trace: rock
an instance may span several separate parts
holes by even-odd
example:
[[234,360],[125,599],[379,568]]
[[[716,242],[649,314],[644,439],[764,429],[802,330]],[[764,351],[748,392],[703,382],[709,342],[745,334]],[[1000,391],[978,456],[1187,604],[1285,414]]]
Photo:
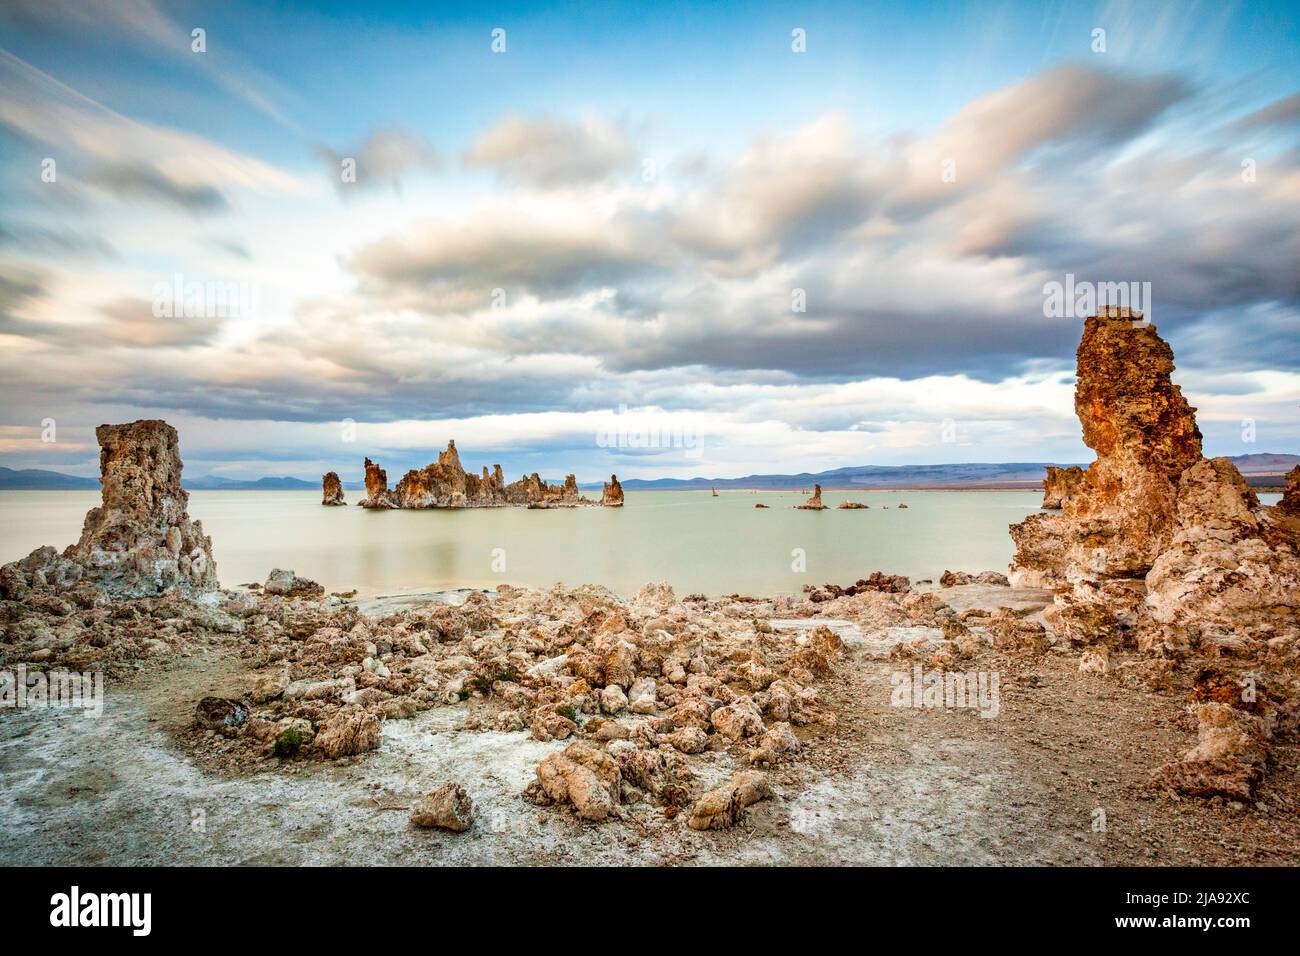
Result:
[[826,506],[823,504],[821,496],[821,488],[820,484],[816,484],[814,490],[814,494],[806,500],[805,504],[796,506],[797,510],[825,510]]
[[1174,535],[1168,547],[1159,555],[1146,576],[1146,604],[1155,622],[1197,628],[1203,632],[1233,635],[1248,627],[1271,635],[1285,628],[1300,636],[1300,535],[1287,517],[1260,505],[1255,494],[1226,457],[1200,461],[1182,473],[1178,486]]
[[600,694],[600,704],[602,712],[613,715],[621,712],[626,709],[629,700],[621,687],[616,684],[612,684],[605,687]]
[[339,710],[321,726],[315,737],[314,746],[324,756],[331,759],[358,754],[379,748],[381,738],[381,719],[357,706],[345,706]]
[[323,475],[322,481],[323,489],[323,495],[322,504],[326,506],[345,506],[346,502],[340,478],[336,472],[330,471]]
[[391,509],[397,507],[392,493],[388,488],[387,472],[367,457],[364,461],[364,481],[367,495],[358,503],[362,508],[378,510]]
[[324,587],[318,583],[309,579],[297,577],[294,571],[276,568],[271,571],[263,586],[263,593],[289,598],[315,598],[323,596],[325,592]]
[[1094,673],[1105,674],[1110,670],[1109,657],[1109,648],[1104,645],[1096,645],[1085,649],[1081,656],[1078,669],[1082,673]]
[[602,495],[601,504],[608,507],[621,507],[624,503],[624,493],[616,475],[611,474],[610,482],[604,484]]
[[761,800],[771,797],[772,793],[766,774],[755,771],[739,771],[727,783],[702,795],[692,808],[688,823],[691,828],[697,830],[720,829],[733,826],[740,818],[745,808]]
[[1198,743],[1178,760],[1161,766],[1152,776],[1152,785],[1197,797],[1219,797],[1246,802],[1254,801],[1268,758],[1268,728],[1258,716],[1223,702],[1209,701],[1195,705],[1198,727]]
[[635,680],[628,694],[631,710],[638,714],[652,714],[658,709],[656,681],[648,676]]
[[33,585],[68,590],[83,583],[102,590],[111,599],[145,597],[174,592],[189,596],[214,591],[218,585],[210,538],[205,536],[200,522],[191,520],[186,511],[188,496],[181,483],[182,466],[176,429],[162,420],[141,420],[127,424],[98,426],[95,433],[100,445],[102,504],[87,511],[80,540],[58,556],[53,548],[42,548],[0,570],[0,588],[7,597],[16,597]]
[[837,506],[839,509],[848,510],[862,510],[869,509],[869,505],[855,501],[845,500]]
[[685,727],[668,734],[663,740],[680,752],[686,754],[695,754],[702,753],[707,747],[708,735],[698,727]]
[[945,570],[939,581],[940,587],[947,587],[976,584],[1006,586],[1010,585],[1007,576],[995,571],[985,571],[975,575],[965,572],[953,572]]
[[737,741],[743,738],[762,734],[766,728],[758,712],[749,701],[743,700],[715,709],[710,716],[710,722],[717,731],[732,741]]
[[415,802],[409,819],[414,826],[425,828],[438,828],[463,833],[472,826],[477,814],[470,798],[461,784],[447,783],[430,792]]
[[1286,474],[1287,484],[1285,488],[1282,500],[1275,506],[1277,511],[1285,515],[1293,517],[1300,517],[1300,465],[1296,465]]
[[506,483],[500,466],[496,464],[490,472],[485,465],[479,474],[464,471],[453,439],[435,461],[423,468],[409,470],[392,490],[388,489],[386,472],[369,459],[365,459],[367,498],[360,505],[369,508],[408,508],[413,509],[495,507],[510,505],[541,508],[605,504],[616,506],[622,505],[622,491],[615,478],[606,488],[601,503],[593,502],[580,496],[575,475],[569,474],[561,486],[547,484],[535,473],[510,484]]
[[235,732],[246,723],[249,717],[249,710],[242,702],[234,700],[209,696],[201,699],[196,709],[195,722],[198,727],[225,733]]
[[537,783],[546,800],[559,804],[570,804],[581,819],[598,822],[607,818],[619,804],[622,776],[619,763],[607,753],[584,743],[573,743],[560,752],[549,754],[537,768]]
[[1084,470],[1078,466],[1071,466],[1064,468],[1053,466],[1047,466],[1044,484],[1044,496],[1041,509],[1060,510],[1066,498],[1070,497],[1084,486]]
[[566,739],[577,731],[578,727],[576,722],[552,709],[541,708],[535,712],[531,726],[531,733],[534,739],[541,741],[560,740]]
[[756,503],[753,508],[760,509],[766,509],[770,507],[765,504],[761,503]]
[[1049,475],[1046,498],[1060,493],[1060,515],[1035,514],[1010,529],[1016,548],[1010,578],[1013,585],[1055,588],[1054,605],[1046,615],[1060,634],[1075,643],[1129,643],[1154,653],[1184,653],[1198,637],[1204,645],[1244,650],[1279,635],[1300,637],[1300,525],[1281,508],[1264,508],[1228,459],[1203,460],[1195,413],[1171,378],[1174,355],[1152,326],[1125,308],[1106,308],[1086,321],[1078,355],[1075,406],[1086,442],[1098,455],[1086,470],[1063,469]]

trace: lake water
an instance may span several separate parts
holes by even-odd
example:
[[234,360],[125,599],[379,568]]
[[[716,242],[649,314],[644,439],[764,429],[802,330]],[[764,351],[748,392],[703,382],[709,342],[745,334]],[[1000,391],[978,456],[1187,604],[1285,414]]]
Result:
[[[1014,550],[1006,526],[1037,510],[1042,493],[1017,491],[865,491],[824,493],[826,512],[795,511],[806,495],[774,492],[628,492],[624,508],[367,511],[357,507],[321,507],[319,491],[193,491],[188,509],[212,538],[220,581],[226,586],[264,580],[271,567],[291,568],[335,591],[356,588],[364,595],[393,591],[474,587],[598,583],[629,596],[649,581],[668,581],[678,593],[775,595],[800,593],[804,584],[847,584],[876,570],[935,580],[945,570],[1005,570]],[[46,543],[61,549],[78,539],[85,511],[99,503],[99,492],[59,491],[0,491],[0,563],[15,559]],[[834,506],[847,497],[870,504],[870,510],[837,510]],[[801,548],[807,570],[793,570]]]

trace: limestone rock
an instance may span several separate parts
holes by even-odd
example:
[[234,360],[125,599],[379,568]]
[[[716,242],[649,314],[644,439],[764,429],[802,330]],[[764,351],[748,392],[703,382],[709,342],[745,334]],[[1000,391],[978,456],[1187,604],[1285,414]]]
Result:
[[311,579],[298,577],[293,570],[276,568],[271,571],[263,585],[263,593],[289,598],[315,598],[323,596],[325,591],[324,587]]
[[1013,585],[1056,589],[1055,603],[1046,616],[1061,635],[1076,643],[1131,643],[1159,653],[1180,652],[1196,641],[1233,641],[1248,649],[1275,637],[1300,637],[1300,525],[1282,508],[1264,509],[1228,459],[1203,460],[1194,411],[1172,380],[1173,353],[1153,327],[1125,308],[1106,308],[1086,321],[1078,356],[1075,406],[1086,443],[1097,452],[1097,460],[1085,470],[1059,469],[1049,472],[1044,505],[1059,496],[1060,515],[1033,514],[1010,530],[1016,547],[1010,578]]
[[413,825],[424,828],[438,828],[463,833],[472,826],[477,814],[470,798],[461,784],[446,783],[417,800],[412,809],[410,820]]
[[1044,483],[1044,496],[1041,509],[1062,510],[1064,501],[1080,490],[1084,484],[1084,470],[1076,465],[1064,468],[1047,465]]
[[[536,508],[573,507],[598,504],[580,496],[575,475],[569,474],[561,486],[544,483],[536,473],[507,485],[500,466],[496,464],[490,472],[485,465],[479,474],[464,471],[453,439],[434,462],[422,468],[409,470],[392,490],[388,489],[386,472],[368,458],[365,462],[367,498],[360,503],[366,508],[407,508],[414,509],[496,507],[511,505]],[[614,479],[618,502],[607,500],[613,493],[609,485],[600,504],[622,504],[622,491]]]
[[322,479],[323,493],[322,504],[326,506],[341,506],[346,505],[341,480],[336,472],[330,471],[325,474]]
[[604,484],[603,488],[601,504],[608,507],[621,507],[624,503],[624,495],[622,487],[618,480],[616,475],[611,474],[610,482]]
[[324,756],[331,759],[358,754],[379,748],[381,738],[381,721],[379,717],[355,705],[349,705],[338,710],[319,730],[314,739],[314,747]]
[[757,771],[740,771],[722,786],[706,793],[693,806],[688,822],[689,827],[696,830],[720,829],[732,826],[739,820],[745,808],[773,795],[766,775]]
[[1300,465],[1296,465],[1286,475],[1287,483],[1282,500],[1277,504],[1276,509],[1283,514],[1292,517],[1300,517]]
[[1269,635],[1288,632],[1300,636],[1300,536],[1287,516],[1260,506],[1255,494],[1227,458],[1204,460],[1182,472],[1178,488],[1175,533],[1169,547],[1157,558],[1146,577],[1148,609],[1157,622],[1198,628],[1202,633],[1238,634],[1245,628]]
[[814,488],[814,494],[806,500],[804,504],[795,507],[800,510],[825,510],[826,506],[823,504],[821,496],[821,488],[820,484],[816,484]]
[[963,571],[955,572],[945,570],[939,581],[940,587],[947,587],[976,584],[1008,586],[1009,582],[1007,576],[995,571],[985,571],[974,575]]
[[201,523],[187,516],[188,494],[181,485],[182,466],[176,429],[161,420],[141,420],[127,424],[98,426],[95,433],[100,445],[102,504],[86,513],[81,539],[56,558],[53,548],[38,549],[23,560],[6,566],[0,577],[0,588],[10,597],[32,586],[71,589],[82,583],[95,585],[114,598],[146,597],[175,591],[186,596],[217,589],[217,579],[210,539],[203,534]]
[[619,763],[607,753],[581,742],[571,744],[562,751],[548,755],[537,768],[537,786],[532,795],[536,799],[543,797],[552,803],[571,804],[580,818],[595,822],[602,821],[614,812],[619,803],[622,778]]
[[393,494],[388,488],[387,472],[367,457],[364,462],[366,497],[358,503],[362,508],[382,510],[398,507],[393,498]]

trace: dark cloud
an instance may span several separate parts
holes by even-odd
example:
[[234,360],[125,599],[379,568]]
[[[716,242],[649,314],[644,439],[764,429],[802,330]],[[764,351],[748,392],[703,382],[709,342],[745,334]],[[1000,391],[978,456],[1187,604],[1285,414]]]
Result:
[[156,168],[143,163],[124,162],[100,166],[89,175],[89,181],[125,199],[148,199],[172,204],[193,212],[204,213],[225,211],[229,204],[222,192],[210,184],[179,182]]

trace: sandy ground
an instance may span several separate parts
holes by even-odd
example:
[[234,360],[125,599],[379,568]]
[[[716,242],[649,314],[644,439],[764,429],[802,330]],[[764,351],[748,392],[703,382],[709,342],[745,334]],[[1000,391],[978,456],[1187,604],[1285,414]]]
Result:
[[[535,808],[519,796],[542,756],[563,743],[538,743],[525,734],[474,730],[474,702],[385,723],[380,751],[335,764],[299,760],[238,776],[204,770],[179,745],[199,697],[239,685],[242,664],[227,650],[215,649],[180,660],[169,670],[109,688],[104,715],[97,719],[70,712],[28,711],[0,717],[0,858],[11,864],[664,864],[1131,864],[1300,864],[1300,787],[1295,746],[1281,747],[1256,808],[1172,798],[1144,786],[1152,769],[1195,742],[1178,696],[1135,690],[1110,678],[1079,674],[1072,656],[979,659],[973,666],[1000,673],[1001,711],[989,720],[970,710],[892,708],[890,675],[902,666],[884,656],[889,642],[909,635],[861,635],[847,622],[834,624],[850,646],[850,659],[824,691],[838,726],[807,731],[818,738],[801,757],[771,771],[776,797],[751,807],[740,827],[701,834],[651,812],[632,821],[585,825],[567,812]],[[420,794],[448,780],[464,784],[480,810],[477,825],[464,835],[420,830],[409,825],[407,807]],[[973,587],[946,589],[944,597],[958,607],[1041,604],[1043,593]],[[721,751],[705,757],[705,786],[736,770],[735,758]]]

